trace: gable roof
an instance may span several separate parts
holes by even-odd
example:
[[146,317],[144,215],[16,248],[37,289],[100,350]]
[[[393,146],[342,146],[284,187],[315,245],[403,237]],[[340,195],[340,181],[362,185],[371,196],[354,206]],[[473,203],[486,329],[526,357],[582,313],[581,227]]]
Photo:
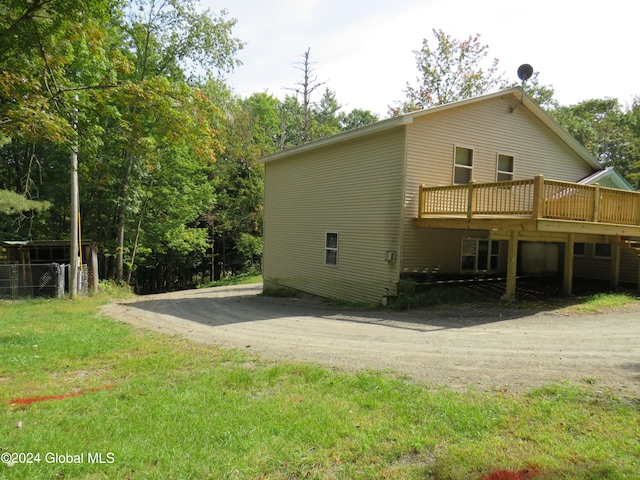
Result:
[[511,107],[512,111],[522,106],[528,110],[584,161],[595,170],[604,170],[597,160],[574,138],[552,118],[519,86],[493,93],[433,107],[404,114],[377,122],[369,125],[320,139],[295,147],[268,155],[260,159],[260,163],[266,163],[324,147],[382,132],[388,130],[413,123],[414,119],[446,110],[463,107],[467,105],[512,95],[514,99],[514,107]]
[[612,167],[607,167],[606,169],[598,171],[578,182],[580,184],[590,185],[607,180],[613,184],[617,188],[623,190],[635,191],[634,187],[630,185],[624,177]]

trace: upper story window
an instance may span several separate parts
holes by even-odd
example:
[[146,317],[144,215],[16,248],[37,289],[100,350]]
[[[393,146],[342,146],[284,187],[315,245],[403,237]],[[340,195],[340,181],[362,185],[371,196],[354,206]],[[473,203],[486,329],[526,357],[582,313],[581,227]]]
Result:
[[509,181],[513,180],[514,162],[514,158],[515,157],[501,154],[498,154],[497,167],[497,181]]
[[454,184],[468,184],[472,179],[473,157],[473,151],[474,150],[462,147],[455,147],[454,176]]
[[325,264],[331,266],[337,266],[338,262],[338,233],[330,232],[326,233],[325,240]]

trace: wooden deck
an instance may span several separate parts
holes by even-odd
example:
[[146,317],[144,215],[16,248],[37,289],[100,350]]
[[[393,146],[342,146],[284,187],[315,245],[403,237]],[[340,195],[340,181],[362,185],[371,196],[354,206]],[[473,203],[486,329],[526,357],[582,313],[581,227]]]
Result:
[[533,179],[486,183],[473,183],[440,187],[420,186],[418,217],[414,220],[417,226],[437,228],[492,229],[625,236],[640,236],[640,192],[635,192],[545,179],[542,175]]
[[[414,220],[417,227],[481,230],[489,231],[489,238],[508,241],[507,284],[505,298],[513,298],[515,294],[518,248],[518,241],[564,242],[565,251],[573,252],[574,242],[612,243],[611,284],[617,286],[619,278],[620,248],[630,248],[640,257],[640,192],[635,192],[545,179],[542,175],[532,179],[486,183],[475,183],[438,187],[420,186],[418,215]],[[573,267],[573,255],[564,255],[564,292],[569,295],[572,289]]]

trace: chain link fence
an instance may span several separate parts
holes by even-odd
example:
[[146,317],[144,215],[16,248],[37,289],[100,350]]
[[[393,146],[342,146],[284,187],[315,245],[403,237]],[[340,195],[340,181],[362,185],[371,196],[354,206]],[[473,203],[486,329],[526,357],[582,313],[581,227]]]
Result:
[[[28,264],[6,263],[0,265],[0,298],[39,297],[59,298],[63,297],[68,284],[68,265],[54,263],[48,264]],[[82,270],[78,272],[78,286],[79,294],[88,295],[88,278],[87,269],[84,265]]]

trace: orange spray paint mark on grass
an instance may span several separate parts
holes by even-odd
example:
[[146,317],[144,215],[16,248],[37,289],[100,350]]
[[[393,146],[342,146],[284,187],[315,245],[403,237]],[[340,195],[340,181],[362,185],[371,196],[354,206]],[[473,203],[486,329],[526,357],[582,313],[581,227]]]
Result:
[[514,472],[505,470],[496,471],[489,475],[480,479],[481,480],[525,480],[532,479],[540,474],[539,468],[531,466],[519,471]]
[[89,389],[87,392],[75,392],[64,394],[52,396],[43,396],[23,398],[11,400],[10,399],[9,404],[14,405],[28,405],[34,403],[46,401],[59,400],[80,396],[84,395],[86,393],[95,392],[103,390],[110,389],[114,387],[113,385],[109,385],[102,387]]

